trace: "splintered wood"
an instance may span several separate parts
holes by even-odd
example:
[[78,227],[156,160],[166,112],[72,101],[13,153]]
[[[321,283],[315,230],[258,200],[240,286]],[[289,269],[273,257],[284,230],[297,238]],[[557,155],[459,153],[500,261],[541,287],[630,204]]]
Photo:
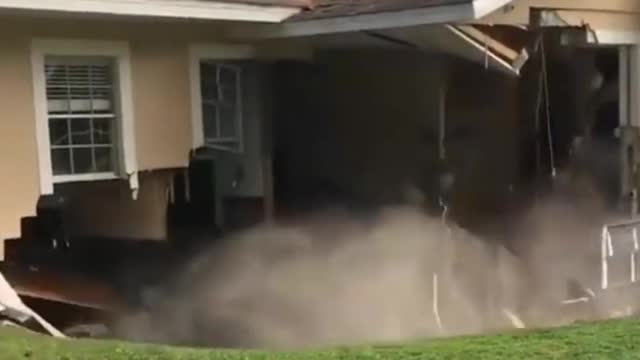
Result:
[[19,323],[23,323],[33,318],[37,323],[51,335],[55,337],[63,338],[66,336],[58,330],[22,302],[22,301],[16,292],[6,280],[2,274],[0,274],[0,314],[1,314]]

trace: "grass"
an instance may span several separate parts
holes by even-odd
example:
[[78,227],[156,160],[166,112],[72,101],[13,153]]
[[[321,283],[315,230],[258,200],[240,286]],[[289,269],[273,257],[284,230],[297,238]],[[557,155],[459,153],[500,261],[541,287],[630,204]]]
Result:
[[23,359],[50,360],[225,360],[372,360],[420,359],[431,360],[458,359],[510,359],[599,359],[640,359],[640,320],[624,320],[575,326],[561,329],[518,332],[503,335],[480,337],[469,337],[428,341],[414,344],[341,348],[304,352],[250,352],[214,350],[210,351],[141,345],[113,342],[60,340],[19,332],[14,329],[0,329],[0,359],[19,360]]

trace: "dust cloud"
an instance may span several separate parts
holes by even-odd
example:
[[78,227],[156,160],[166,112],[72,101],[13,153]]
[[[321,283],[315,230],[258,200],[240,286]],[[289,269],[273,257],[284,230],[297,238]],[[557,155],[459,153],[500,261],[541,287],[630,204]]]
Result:
[[[491,239],[481,239],[451,224],[445,226],[440,218],[432,218],[413,207],[387,208],[364,220],[339,210],[318,214],[295,224],[263,226],[229,237],[224,243],[202,253],[168,287],[149,291],[147,308],[118,321],[117,336],[130,340],[185,345],[243,348],[263,348],[284,349],[378,342],[391,342],[430,337],[481,333],[512,328],[514,321],[522,321],[529,327],[562,325],[577,319],[578,315],[569,316],[559,303],[571,297],[567,284],[572,282],[586,288],[598,280],[598,232],[606,217],[596,204],[551,197],[528,212],[512,225],[514,235],[506,247]],[[434,281],[437,276],[437,304],[434,304]]]

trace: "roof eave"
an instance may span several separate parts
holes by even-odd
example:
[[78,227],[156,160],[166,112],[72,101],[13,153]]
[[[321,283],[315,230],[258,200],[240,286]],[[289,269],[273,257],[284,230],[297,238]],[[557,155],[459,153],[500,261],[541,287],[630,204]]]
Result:
[[475,0],[465,4],[445,5],[372,14],[366,14],[343,17],[295,21],[286,21],[281,24],[259,26],[250,28],[242,27],[232,28],[230,34],[236,38],[249,39],[265,39],[288,38],[351,32],[356,31],[376,30],[434,24],[443,24],[474,21],[481,18],[495,11],[514,0]]
[[379,30],[391,28],[465,21],[473,19],[474,9],[470,3],[461,5],[445,6],[372,14],[333,18],[287,22],[271,26],[265,26],[249,28],[238,27],[229,32],[235,37],[252,39],[287,38],[330,34],[369,30]]
[[515,0],[474,0],[473,3],[474,13],[473,20],[477,20],[482,18],[498,10],[503,8],[513,2]]
[[187,18],[205,20],[262,22],[269,23],[279,23],[299,12],[301,8],[290,6],[271,6],[242,3],[232,3],[224,1],[171,0],[143,0],[131,1],[109,0],[0,0],[0,9],[36,11],[59,12],[85,14],[94,14],[173,18]]

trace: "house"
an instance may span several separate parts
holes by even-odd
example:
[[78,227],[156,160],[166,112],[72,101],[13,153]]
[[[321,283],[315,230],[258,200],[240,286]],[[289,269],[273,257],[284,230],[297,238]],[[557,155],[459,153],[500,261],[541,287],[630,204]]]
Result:
[[[5,151],[2,162],[17,170],[13,179],[5,178],[1,186],[6,191],[0,232],[5,239],[20,236],[20,218],[34,215],[38,197],[58,191],[79,191],[84,199],[92,193],[104,193],[104,198],[93,203],[103,210],[86,208],[82,211],[107,232],[121,227],[113,225],[121,222],[123,234],[159,240],[165,236],[163,228],[164,210],[155,206],[165,193],[168,170],[187,167],[194,142],[191,127],[192,109],[191,82],[199,69],[192,69],[201,44],[216,43],[222,39],[220,21],[257,22],[279,22],[299,11],[294,0],[281,6],[256,3],[201,1],[109,1],[43,2],[9,2],[1,4],[5,39],[3,43],[3,66],[7,76],[4,84],[13,84],[5,95],[3,130],[15,152],[13,156]],[[148,206],[149,213],[140,218],[133,214]],[[233,48],[241,53],[253,51],[240,47]],[[224,75],[235,76],[231,70]]]
[[[47,248],[61,248],[61,239],[142,239],[159,242],[190,236],[187,232],[214,224],[225,232],[272,218],[276,212],[305,211],[326,200],[350,201],[366,207],[401,201],[407,188],[415,185],[432,198],[437,198],[439,167],[449,167],[456,175],[456,189],[451,199],[459,219],[473,227],[502,212],[513,188],[528,178],[551,172],[566,162],[574,135],[596,120],[598,109],[588,107],[598,58],[610,59],[595,91],[614,80],[613,97],[615,126],[603,125],[607,137],[622,123],[626,147],[635,148],[640,113],[633,99],[639,91],[640,7],[635,1],[519,0],[136,0],[24,1],[0,0],[0,79],[0,132],[6,145],[0,156],[6,174],[0,178],[0,239],[11,239],[16,249],[43,238]],[[59,206],[64,202],[64,227],[47,224],[36,210]],[[624,194],[636,188],[626,167],[620,177]],[[553,113],[541,111],[543,102]],[[77,246],[93,247],[89,240]],[[540,135],[549,128],[553,136]]]
[[[282,60],[309,57],[310,47],[303,44],[262,44],[251,40],[239,41],[233,33],[237,24],[242,29],[268,23],[278,23],[293,16],[297,25],[312,14],[295,15],[306,9],[303,2],[289,1],[277,2],[152,1],[10,2],[0,4],[3,19],[5,84],[10,91],[5,97],[3,131],[10,140],[12,152],[4,152],[2,163],[14,170],[12,177],[5,177],[1,186],[6,192],[0,229],[2,239],[20,238],[21,219],[34,216],[39,196],[62,193],[69,204],[75,234],[166,240],[167,193],[175,172],[188,167],[193,150],[206,145],[227,153],[221,161],[260,161],[259,127],[249,122],[262,116],[251,112],[239,97],[227,104],[205,106],[200,88],[229,87],[230,91],[244,91],[247,99],[260,97],[247,95],[237,67],[224,65],[208,67],[200,63],[204,60]],[[264,195],[260,166],[249,166],[242,176],[248,180],[219,191],[250,197]],[[476,17],[474,4],[454,2],[436,7],[466,20]],[[210,111],[224,111],[229,123],[209,123]],[[328,4],[318,7],[318,16],[328,17],[340,8]],[[209,84],[198,84],[203,75],[211,78]],[[235,123],[242,117],[245,122],[241,128]]]

